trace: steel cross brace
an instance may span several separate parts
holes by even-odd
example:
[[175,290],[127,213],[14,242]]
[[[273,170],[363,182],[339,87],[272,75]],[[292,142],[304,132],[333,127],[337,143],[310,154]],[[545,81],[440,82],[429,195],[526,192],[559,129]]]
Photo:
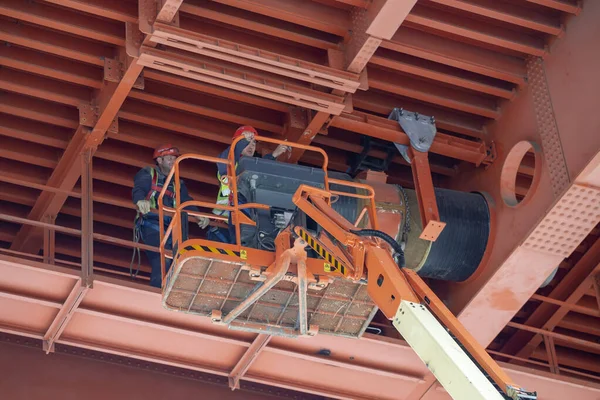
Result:
[[258,334],[252,343],[237,363],[228,376],[229,382],[229,387],[233,390],[240,388],[239,382],[243,376],[248,370],[259,354],[268,344],[272,336],[267,334]]
[[47,354],[54,351],[54,344],[60,337],[87,292],[90,288],[83,285],[81,279],[77,279],[69,295],[58,312],[43,338],[43,349]]

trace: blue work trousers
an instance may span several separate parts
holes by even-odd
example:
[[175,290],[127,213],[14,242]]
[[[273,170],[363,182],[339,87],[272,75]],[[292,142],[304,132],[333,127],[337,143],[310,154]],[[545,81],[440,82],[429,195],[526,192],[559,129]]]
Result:
[[[140,231],[142,240],[145,244],[158,247],[160,244],[160,227],[158,219],[152,219],[142,218],[139,222]],[[161,288],[162,283],[160,253],[146,250],[145,252],[148,258],[152,268],[151,273],[150,286]],[[170,236],[165,246],[165,250],[172,250],[172,240]],[[165,271],[168,272],[171,266],[172,259],[166,258]],[[165,229],[169,223],[165,221]]]

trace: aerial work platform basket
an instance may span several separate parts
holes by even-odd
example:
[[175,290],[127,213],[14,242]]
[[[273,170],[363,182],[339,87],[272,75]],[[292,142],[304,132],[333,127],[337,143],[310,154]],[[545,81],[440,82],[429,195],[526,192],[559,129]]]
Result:
[[[226,206],[196,201],[182,203],[176,198],[177,208],[165,207],[159,197],[159,212],[162,222],[165,215],[173,215],[161,244],[163,271],[163,306],[171,310],[211,317],[214,323],[227,324],[229,328],[287,336],[310,335],[321,333],[350,337],[360,337],[366,330],[378,309],[367,293],[366,278],[358,275],[354,280],[336,278],[329,273],[336,265],[327,259],[328,253],[315,253],[303,261],[303,267],[299,267],[295,258],[279,257],[288,247],[280,237],[274,252],[195,238],[187,237],[183,215],[207,216],[214,221],[227,222],[227,217],[183,210],[190,205],[211,209],[223,209],[230,212],[236,229],[236,243],[241,243],[241,225],[257,225],[241,211],[249,209],[268,209],[270,204],[237,204],[237,180],[232,153],[228,160],[189,154],[179,157],[167,181],[175,178],[175,194],[179,195],[180,162],[189,159],[228,164],[228,174],[231,178],[234,205]],[[360,198],[365,207],[359,217],[374,216],[374,194],[368,187],[354,182],[331,179],[327,176],[328,155],[321,149],[309,146],[293,145],[303,150],[319,152],[323,157],[322,187],[327,189],[332,182],[369,194],[335,192],[339,195]],[[169,255],[165,246],[169,233],[172,237],[173,254]],[[259,138],[264,142],[280,142],[266,138]],[[166,269],[169,260],[172,268]]]

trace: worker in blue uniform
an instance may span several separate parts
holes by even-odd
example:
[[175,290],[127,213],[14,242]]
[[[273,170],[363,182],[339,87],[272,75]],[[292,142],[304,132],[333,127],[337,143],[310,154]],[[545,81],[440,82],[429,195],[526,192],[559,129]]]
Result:
[[[238,128],[233,135],[234,140],[240,136],[245,137],[237,143],[234,150],[234,158],[236,171],[240,158],[244,156],[249,157],[254,156],[256,149],[256,141],[255,136],[259,134],[254,127],[245,125]],[[229,229],[213,227],[207,232],[207,239],[227,243],[235,243],[235,230],[228,211],[216,208],[212,210],[215,215],[229,216]],[[227,174],[227,164],[221,163],[217,163],[217,176],[220,185],[217,197],[217,204],[222,205],[233,205],[233,201],[229,184],[229,178]],[[290,146],[280,145],[272,152],[263,156],[263,158],[274,160],[278,157],[286,152],[291,150]],[[231,147],[229,145],[219,156],[219,158],[228,159]],[[242,196],[238,196],[238,203],[243,205],[246,201]]]
[[[155,166],[148,166],[140,170],[135,176],[132,194],[133,203],[137,206],[138,213],[136,217],[135,226],[145,244],[158,247],[160,243],[160,229],[158,211],[158,197],[163,188],[167,176],[173,167],[176,159],[180,154],[179,149],[168,143],[155,149],[153,156],[155,162]],[[161,287],[161,270],[160,253],[151,251],[145,251],[152,268],[150,286]],[[174,184],[174,179],[172,179],[163,198],[163,205],[170,207],[175,207],[176,200]],[[183,180],[180,180],[180,196],[181,202],[192,201],[185,184]],[[199,227],[205,229],[209,224],[209,219],[205,217],[195,218]],[[164,225],[166,230],[171,221],[171,216],[164,216]],[[172,242],[170,236],[165,247],[168,251],[172,249]],[[166,258],[166,272],[170,268],[171,260]],[[198,211],[197,207],[186,207],[186,210]]]

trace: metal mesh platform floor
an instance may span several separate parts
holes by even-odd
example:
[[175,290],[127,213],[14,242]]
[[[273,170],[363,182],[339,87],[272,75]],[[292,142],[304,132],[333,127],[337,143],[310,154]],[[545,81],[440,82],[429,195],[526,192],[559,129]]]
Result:
[[[196,256],[183,260],[169,271],[168,277],[163,297],[163,306],[169,309],[204,316],[211,316],[213,310],[220,310],[224,317],[263,283],[250,280],[249,270],[243,264]],[[360,337],[371,321],[377,309],[367,294],[367,285],[340,279],[336,279],[323,290],[308,290],[307,301],[307,324],[319,326],[319,333],[350,337]],[[296,282],[283,279],[234,320],[239,323],[244,323],[275,326],[292,329],[297,328],[298,318],[298,294]]]

